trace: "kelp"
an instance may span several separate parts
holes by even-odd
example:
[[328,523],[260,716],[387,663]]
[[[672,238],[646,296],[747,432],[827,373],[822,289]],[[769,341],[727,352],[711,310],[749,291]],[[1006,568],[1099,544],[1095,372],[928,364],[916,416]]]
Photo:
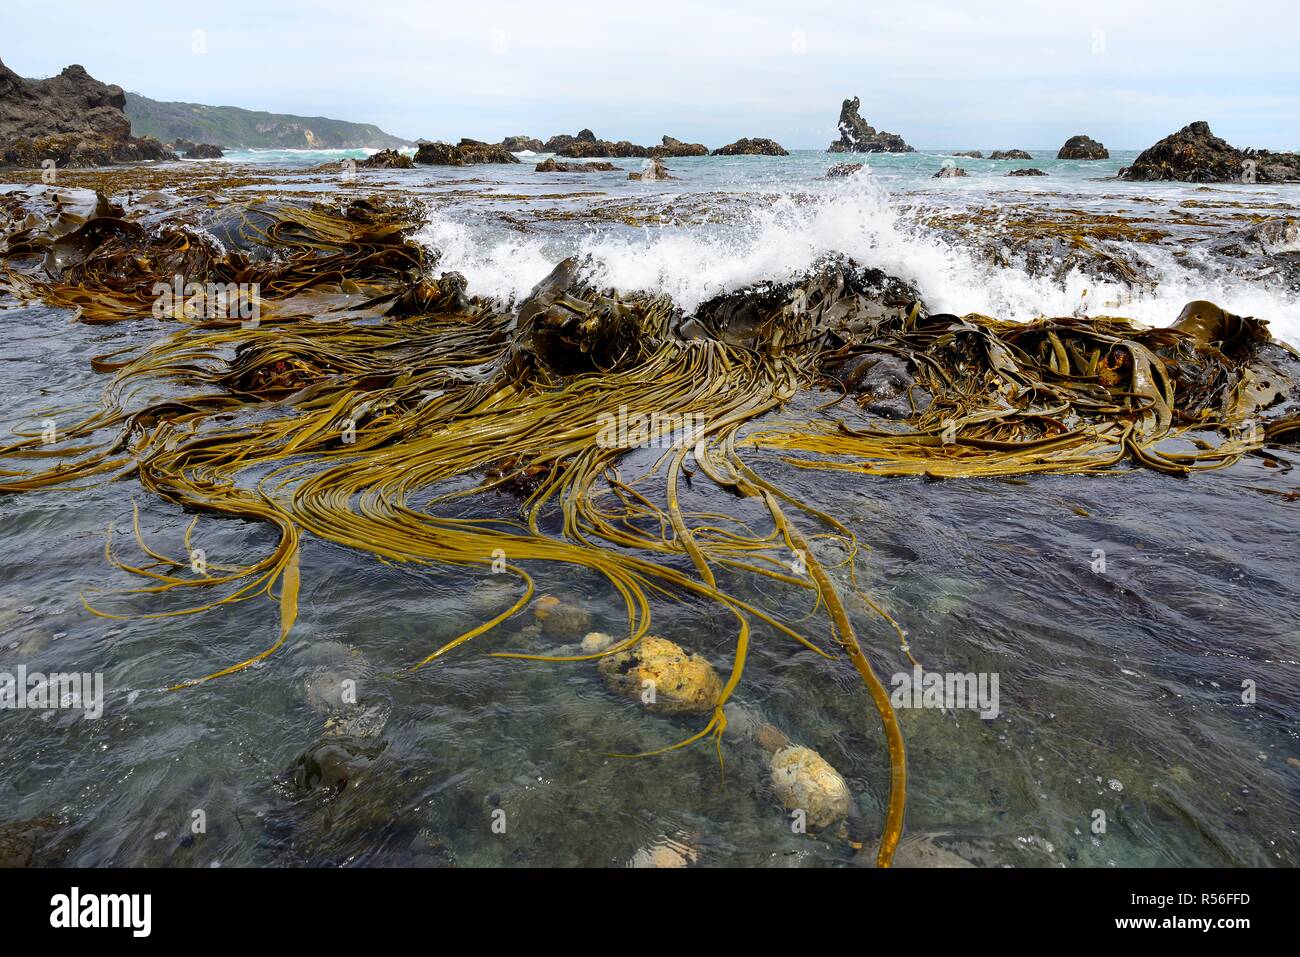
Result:
[[[1184,476],[1295,437],[1294,354],[1270,341],[1264,322],[1197,307],[1169,329],[1146,329],[1121,318],[1043,318],[1019,324],[977,315],[931,314],[910,284],[841,258],[826,259],[798,280],[729,292],[685,315],[667,298],[600,288],[592,263],[566,259],[515,309],[472,297],[457,273],[436,274],[438,255],[409,240],[419,210],[380,200],[309,204],[260,200],[138,222],[101,197],[72,212],[31,191],[8,201],[0,285],[14,295],[76,309],[81,322],[158,321],[164,334],[138,347],[94,359],[94,369],[111,376],[99,410],[62,431],[56,445],[30,434],[0,449],[0,457],[27,467],[0,470],[0,492],[15,493],[109,478],[126,479],[187,510],[261,522],[277,531],[276,547],[248,565],[209,564],[198,574],[132,529],[143,562],[123,558],[110,528],[105,560],[143,581],[128,593],[153,608],[145,617],[194,614],[261,595],[278,601],[280,624],[270,646],[178,688],[236,673],[268,657],[288,639],[297,613],[299,542],[304,533],[411,566],[505,570],[519,585],[510,607],[439,647],[414,650],[410,668],[417,672],[520,613],[536,594],[529,564],[557,563],[599,574],[625,603],[627,635],[597,654],[550,656],[496,650],[496,657],[585,662],[625,650],[650,633],[653,602],[699,598],[725,609],[736,623],[735,654],[723,691],[704,727],[656,755],[712,737],[720,759],[725,704],[742,679],[754,621],[826,659],[848,658],[867,690],[886,737],[892,784],[876,863],[888,867],[904,825],[906,751],[897,719],[844,604],[849,593],[863,600],[915,664],[904,630],[858,584],[866,549],[841,521],[760,474],[750,450],[766,450],[795,468],[934,478],[1104,472],[1128,465]],[[189,308],[156,310],[156,288],[178,276],[203,291],[210,282],[256,284],[257,320]],[[760,503],[771,527],[757,530],[733,515],[694,513],[682,508],[681,488],[702,478],[725,492]],[[807,595],[827,623],[824,634],[744,599],[736,584],[763,579]],[[82,598],[93,614],[117,618],[112,594]],[[655,464],[632,475],[633,449],[662,448]],[[815,389],[829,397],[813,410],[795,399]],[[501,494],[519,498],[518,515],[500,515]],[[625,422],[624,410],[655,414]],[[828,566],[829,542],[843,558]]]

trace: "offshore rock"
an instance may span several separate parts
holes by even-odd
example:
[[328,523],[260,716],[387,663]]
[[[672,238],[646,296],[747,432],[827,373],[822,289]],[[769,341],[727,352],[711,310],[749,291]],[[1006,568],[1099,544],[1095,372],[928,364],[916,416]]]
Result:
[[648,181],[677,179],[669,174],[667,168],[659,158],[655,157],[646,164],[641,171],[635,171],[628,174],[628,180],[636,180]]
[[625,141],[612,142],[598,139],[590,129],[584,129],[575,136],[561,135],[554,136],[544,144],[543,151],[569,158],[649,158],[652,154],[652,149]]
[[980,159],[984,158],[982,151],[976,150],[971,150],[967,151],[960,151],[950,154],[955,157],[975,158]]
[[1141,153],[1132,165],[1119,171],[1119,178],[1136,181],[1174,180],[1188,182],[1277,182],[1300,181],[1300,154],[1237,149],[1213,134],[1205,121],[1196,121],[1171,134]]
[[780,144],[773,140],[765,138],[742,138],[729,145],[713,150],[712,155],[756,155],[785,156],[790,154]]
[[1047,173],[1036,168],[1023,168],[1009,171],[1006,176],[1047,176]]
[[1100,160],[1109,158],[1109,153],[1103,145],[1087,136],[1081,134],[1069,138],[1058,151],[1057,159],[1084,160]]
[[401,153],[394,149],[384,149],[366,158],[356,162],[357,168],[380,169],[410,169],[414,167],[414,162],[411,156]]
[[519,135],[505,137],[501,142],[500,147],[512,152],[519,152],[530,151],[535,153],[544,152],[544,144],[540,139]]
[[969,175],[964,169],[954,166],[945,166],[935,173],[932,178],[950,178],[965,177]]
[[605,162],[589,162],[567,163],[558,162],[552,157],[536,165],[535,172],[556,172],[569,173],[599,171],[606,172],[620,171],[619,167],[611,163]]
[[1005,150],[1007,151],[996,150],[991,153],[989,158],[995,160],[1022,159],[1033,159],[1032,155],[1024,150],[1017,149]]
[[825,174],[827,178],[840,178],[850,176],[859,172],[864,168],[865,164],[861,163],[839,163],[828,168]]
[[509,151],[500,146],[462,137],[458,144],[454,145],[438,142],[420,144],[414,158],[415,163],[425,165],[440,165],[461,166],[488,163],[517,163],[521,161]]
[[[714,708],[722,690],[722,682],[713,666],[703,658],[687,651],[673,642],[656,636],[647,636],[630,649],[601,659],[597,669],[611,690],[627,698],[645,702],[647,708],[655,712],[672,714],[708,712]],[[644,696],[652,686],[653,700],[646,700]]]
[[772,756],[770,764],[771,782],[776,795],[788,811],[803,810],[808,827],[819,831],[834,827],[844,822],[850,813],[852,802],[848,787],[842,776],[818,753],[809,748],[801,746],[789,746],[779,750]]
[[27,81],[0,63],[0,166],[40,167],[45,160],[53,160],[58,167],[88,167],[149,160],[177,160],[176,154],[154,138],[131,136],[131,123],[124,111],[125,94],[121,87],[94,80],[81,65],[69,65],[55,78]]
[[184,154],[186,159],[212,159],[224,157],[224,153],[219,146],[212,144],[197,144],[188,148]]
[[675,157],[706,156],[710,154],[708,148],[701,144],[694,144],[686,143],[664,134],[661,146],[651,147],[651,155],[659,157]]
[[827,152],[914,152],[913,148],[906,143],[900,135],[876,130],[859,115],[860,101],[857,96],[843,101],[838,124],[840,139],[829,146]]

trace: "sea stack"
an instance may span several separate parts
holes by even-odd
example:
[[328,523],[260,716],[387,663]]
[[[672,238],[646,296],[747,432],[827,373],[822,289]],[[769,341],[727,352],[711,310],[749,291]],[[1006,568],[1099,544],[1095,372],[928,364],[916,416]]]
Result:
[[1119,178],[1137,181],[1174,180],[1188,182],[1300,182],[1300,153],[1274,153],[1264,150],[1239,150],[1212,133],[1206,121],[1195,121],[1161,140],[1140,154],[1133,164],[1119,171]]
[[862,153],[883,152],[893,153],[900,152],[914,152],[913,148],[905,142],[900,135],[876,130],[859,115],[860,100],[857,96],[843,101],[838,124],[840,139],[829,146],[826,152],[858,152]]
[[1100,160],[1109,158],[1109,153],[1104,145],[1085,135],[1080,134],[1072,137],[1066,141],[1058,152],[1057,159],[1080,160]]

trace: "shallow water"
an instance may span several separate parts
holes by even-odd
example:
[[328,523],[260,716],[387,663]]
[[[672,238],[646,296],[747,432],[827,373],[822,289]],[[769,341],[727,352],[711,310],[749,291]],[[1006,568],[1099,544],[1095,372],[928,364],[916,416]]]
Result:
[[[487,658],[485,650],[550,651],[592,627],[619,633],[624,607],[602,579],[533,566],[539,588],[591,616],[574,634],[550,639],[524,615],[414,675],[407,669],[442,643],[512,604],[515,585],[489,574],[396,567],[309,537],[303,544],[301,613],[287,646],[259,667],[179,693],[163,690],[269,647],[277,632],[277,606],[263,598],[192,617],[114,621],[90,615],[81,600],[120,612],[156,611],[148,596],[107,596],[139,583],[104,561],[106,527],[128,555],[133,503],[148,543],[177,554],[190,516],[124,482],[0,498],[0,669],[102,671],[108,696],[103,718],[0,710],[0,822],[58,816],[60,860],[77,865],[404,864],[622,865],[643,847],[671,837],[696,849],[703,864],[798,865],[861,863],[845,841],[797,834],[772,794],[760,751],[742,739],[725,742],[725,773],[708,745],[639,761],[609,756],[664,747],[696,731],[703,720],[652,716],[607,692],[589,663],[551,664]],[[1297,480],[1262,457],[1182,480],[1147,472],[1002,480],[878,479],[798,470],[751,451],[746,459],[793,494],[834,512],[871,548],[864,588],[900,621],[926,670],[999,674],[1001,715],[902,710],[910,760],[909,835],[926,837],[982,866],[1300,865],[1300,579],[1296,578]],[[681,301],[797,270],[835,248],[878,266],[910,268],[933,305],[1030,315],[1075,304],[1079,290],[1008,268],[992,270],[917,227],[906,206],[957,209],[997,199],[1007,187],[992,173],[931,186],[917,170],[940,155],[871,158],[876,182],[830,183],[818,177],[837,157],[802,155],[668,161],[679,181],[643,185],[609,173],[540,177],[529,166],[358,173],[355,191],[404,188],[428,205],[432,219],[421,236],[479,292],[517,297],[567,253],[589,252],[613,285],[668,290]],[[858,803],[852,834],[869,847],[879,833],[889,782],[880,725],[855,673],[757,623],[738,703],[824,755],[845,777]],[[152,322],[81,326],[65,311],[1,301],[0,367],[9,429],[39,430],[43,418],[96,407],[105,378],[89,371],[88,358],[158,334]],[[331,687],[355,680],[370,766],[333,802],[287,786],[294,760],[324,738]],[[1016,203],[1053,190],[1051,203],[1169,207],[1188,198],[1291,204],[1295,194],[1255,187],[1130,186],[1036,160],[1054,178],[1016,186]],[[725,672],[735,648],[734,619],[692,601],[654,604],[654,631],[703,654]],[[247,562],[273,544],[273,533],[253,523],[202,515],[193,541],[215,561]],[[1157,290],[1122,294],[1139,318],[1156,318],[1205,292],[1206,278],[1171,259]],[[878,674],[909,670],[892,633],[860,602],[849,609]],[[1220,272],[1225,291],[1264,306],[1279,331],[1300,327],[1288,290]],[[683,491],[683,509],[748,515],[748,504],[699,484]],[[734,577],[735,594],[792,617],[792,595]],[[600,207],[632,200],[664,220],[654,225],[608,220]],[[271,173],[275,188],[310,191],[339,185],[289,168]],[[505,495],[475,506],[509,516],[519,504]],[[831,396],[800,397],[805,410]],[[207,833],[191,833],[199,810]]]

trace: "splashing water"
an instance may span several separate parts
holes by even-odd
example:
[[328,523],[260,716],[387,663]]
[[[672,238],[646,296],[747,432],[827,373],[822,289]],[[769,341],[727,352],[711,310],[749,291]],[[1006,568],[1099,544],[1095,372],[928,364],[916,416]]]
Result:
[[[430,220],[415,238],[441,252],[441,269],[463,272],[473,292],[507,302],[519,300],[566,255],[591,256],[594,280],[621,290],[668,294],[687,313],[711,297],[752,284],[790,280],[827,254],[839,253],[914,282],[932,310],[963,314],[972,312],[1023,321],[1042,315],[1068,316],[1086,302],[1091,313],[1122,315],[1155,327],[1170,324],[1189,300],[1210,299],[1232,312],[1268,318],[1276,335],[1300,343],[1300,293],[1251,281],[1234,273],[1212,255],[1146,243],[1117,243],[1112,247],[1135,254],[1145,265],[1146,286],[1099,280],[1074,268],[1056,275],[1035,274],[1018,267],[992,263],[977,249],[958,246],[908,219],[896,200],[868,170],[843,180],[750,193],[755,199],[736,221],[698,225],[667,224],[632,228],[620,225],[583,226],[564,235],[530,236],[452,217],[441,207],[430,204]],[[993,238],[1000,225],[991,219],[984,228]],[[973,203],[989,197],[967,192],[962,198]]]

